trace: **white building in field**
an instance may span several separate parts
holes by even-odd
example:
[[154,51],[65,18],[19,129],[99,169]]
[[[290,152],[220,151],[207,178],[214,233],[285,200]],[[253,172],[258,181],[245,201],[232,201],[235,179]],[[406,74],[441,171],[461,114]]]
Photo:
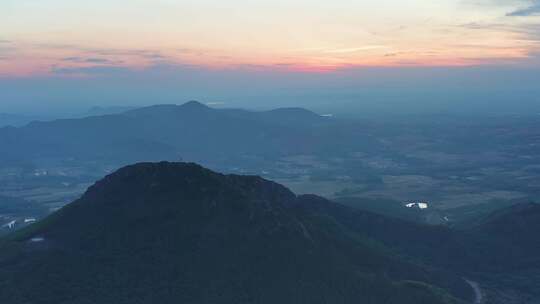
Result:
[[13,229],[16,223],[16,220],[14,220],[4,225],[3,227],[8,227],[9,229]]
[[416,208],[414,207],[424,210],[429,208],[429,203],[427,202],[407,202],[406,204],[405,202],[405,207],[410,208]]

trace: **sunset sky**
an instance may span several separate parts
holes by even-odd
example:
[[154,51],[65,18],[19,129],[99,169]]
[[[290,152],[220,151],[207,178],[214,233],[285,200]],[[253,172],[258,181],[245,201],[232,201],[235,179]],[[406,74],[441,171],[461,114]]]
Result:
[[109,76],[120,71],[148,75],[161,71],[193,69],[206,73],[230,71],[254,71],[258,73],[325,73],[362,68],[427,68],[491,67],[540,68],[540,0],[410,0],[406,1],[384,0],[371,1],[361,0],[227,0],[101,0],[85,1],[63,0],[1,0],[0,5],[0,86],[7,86],[6,81],[43,78],[71,78]]
[[82,1],[64,0],[2,0],[0,5],[0,73],[4,76],[18,76],[53,73],[74,67],[115,66],[142,68],[161,63],[196,65],[211,68],[228,68],[238,66],[252,66],[284,69],[323,70],[354,66],[451,66],[487,64],[517,64],[532,61],[539,48],[540,32],[540,1],[484,0],[416,0],[402,1],[388,0],[366,1],[338,0],[330,1],[308,0],[237,0],[229,1],[207,0],[190,1],[180,0],[107,0]]

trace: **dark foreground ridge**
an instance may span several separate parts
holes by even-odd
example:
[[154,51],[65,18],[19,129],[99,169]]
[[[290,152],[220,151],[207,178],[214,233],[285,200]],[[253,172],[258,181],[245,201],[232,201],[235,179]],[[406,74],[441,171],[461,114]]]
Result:
[[0,242],[0,293],[5,303],[71,303],[128,304],[141,303],[383,303],[459,303],[458,297],[468,297],[471,291],[463,281],[451,275],[406,261],[381,244],[360,235],[342,225],[340,219],[324,210],[341,210],[337,214],[349,210],[316,196],[297,196],[281,185],[253,176],[221,175],[194,164],[161,162],[137,164],[123,168],[96,183],[79,199],[43,221],[29,227]]

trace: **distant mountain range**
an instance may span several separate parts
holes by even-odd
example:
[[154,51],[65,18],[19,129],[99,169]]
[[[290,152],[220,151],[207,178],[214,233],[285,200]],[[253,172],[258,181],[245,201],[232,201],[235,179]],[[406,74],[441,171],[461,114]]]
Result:
[[22,126],[38,118],[36,118],[36,117],[23,115],[4,113],[0,113],[0,127],[11,126],[16,126],[14,127]]
[[[336,138],[336,132],[317,127],[332,124],[332,120],[301,108],[288,108],[262,112],[255,112],[231,109],[213,109],[193,100],[182,105],[160,105],[136,109],[116,114],[41,122],[33,122],[26,126],[18,128],[9,127],[0,129],[0,145],[5,148],[0,151],[0,160],[21,160],[49,158],[121,161],[127,163],[145,160],[177,160],[181,158],[193,160],[216,159],[253,153],[260,155],[300,154],[305,152],[322,151],[329,148],[338,149],[343,145],[343,139]],[[353,140],[348,145],[364,146],[369,144],[369,140],[363,141]],[[340,135],[347,137],[358,136],[344,131]]]
[[84,112],[75,114],[63,114],[35,115],[27,115],[7,113],[0,113],[0,128],[9,126],[14,127],[20,127],[24,126],[33,121],[49,121],[57,119],[60,117],[79,118],[94,116],[100,116],[107,115],[118,114],[132,110],[138,108],[133,106],[119,106],[103,107],[95,106]]
[[[470,231],[455,231],[445,227],[425,226],[353,209],[313,195],[297,196],[283,186],[256,176],[222,175],[194,164],[161,162],[132,165],[119,170],[96,183],[79,199],[44,220],[15,233],[0,241],[0,294],[7,303],[101,303],[355,303],[465,303],[474,301],[473,289],[463,277],[473,280],[481,279],[481,292],[516,288],[532,297],[540,295],[540,291],[534,289],[538,253],[534,245],[518,242],[504,244],[506,225],[520,225],[533,243],[538,214],[538,205],[517,206],[495,214]],[[531,284],[512,284],[505,280],[506,275],[530,280]],[[516,267],[522,262],[511,259],[516,251],[527,265],[528,274]],[[514,219],[522,220],[525,213],[533,214],[532,219],[516,223]]]
[[87,111],[81,114],[78,115],[82,117],[96,116],[109,115],[118,114],[132,110],[136,109],[138,107],[132,106],[107,106],[109,107],[94,106]]

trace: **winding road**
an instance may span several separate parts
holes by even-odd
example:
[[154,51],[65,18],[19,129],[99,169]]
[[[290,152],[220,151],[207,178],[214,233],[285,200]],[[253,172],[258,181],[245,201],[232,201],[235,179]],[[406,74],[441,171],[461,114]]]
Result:
[[474,291],[475,295],[475,301],[472,303],[477,304],[482,304],[483,302],[483,293],[478,283],[467,279],[464,279],[471,287]]

